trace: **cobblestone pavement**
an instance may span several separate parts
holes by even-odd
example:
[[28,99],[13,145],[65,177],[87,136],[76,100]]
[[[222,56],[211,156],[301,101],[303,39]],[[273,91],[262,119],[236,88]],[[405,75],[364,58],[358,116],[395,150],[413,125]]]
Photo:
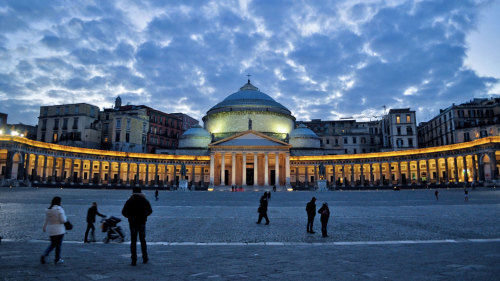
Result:
[[[465,203],[462,190],[441,189],[439,201],[434,199],[434,190],[319,192],[273,192],[269,207],[270,226],[256,225],[258,201],[261,194],[254,192],[173,192],[161,191],[159,201],[154,200],[153,191],[145,191],[155,211],[148,221],[147,232],[151,262],[133,267],[129,265],[129,244],[82,244],[86,212],[92,201],[98,201],[100,212],[122,218],[121,208],[130,194],[130,190],[110,190],[13,188],[0,190],[0,234],[4,239],[0,246],[0,280],[212,280],[301,280],[313,278],[317,280],[361,280],[498,280],[500,259],[500,225],[497,218],[500,213],[500,191],[482,188],[469,191],[469,201]],[[63,208],[75,227],[65,235],[62,253],[65,263],[61,265],[39,264],[39,256],[48,243],[47,234],[41,231],[45,211],[52,197],[61,195]],[[305,233],[306,218],[305,205],[313,195],[317,198],[318,209],[323,201],[328,202],[333,216],[328,226],[329,238],[321,238],[319,218],[315,224],[316,235]],[[120,223],[128,235],[127,222]],[[104,233],[97,233],[98,238],[104,238]]]

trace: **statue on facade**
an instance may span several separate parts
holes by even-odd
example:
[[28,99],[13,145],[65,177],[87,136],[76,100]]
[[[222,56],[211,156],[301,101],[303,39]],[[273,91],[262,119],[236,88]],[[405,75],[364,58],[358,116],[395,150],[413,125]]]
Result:
[[180,173],[183,179],[185,177],[187,172],[186,167],[184,163],[182,163],[180,171]]
[[252,130],[252,121],[253,120],[249,119],[248,124],[248,130]]
[[320,179],[325,179],[326,175],[326,169],[324,165],[322,164],[324,163],[321,163],[318,168],[319,172],[319,175]]

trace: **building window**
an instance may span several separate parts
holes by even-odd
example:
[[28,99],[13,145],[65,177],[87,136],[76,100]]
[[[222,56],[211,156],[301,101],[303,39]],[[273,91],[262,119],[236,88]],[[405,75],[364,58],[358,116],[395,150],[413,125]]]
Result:
[[[397,135],[401,135],[401,127],[397,127]],[[399,122],[398,121],[398,123],[399,123]]]
[[[338,145],[339,143],[337,137],[335,140],[335,145]],[[499,128],[499,130],[500,130],[500,129]],[[499,132],[500,134],[500,131]]]
[[58,133],[54,133],[53,136],[53,143],[57,143],[58,139]]
[[408,145],[409,147],[413,147],[413,140],[414,139],[410,138],[408,140]]
[[366,138],[365,137],[361,137],[361,144],[366,144]]
[[353,154],[357,154],[357,149],[353,149]]
[[68,118],[64,118],[63,121],[63,128],[61,129],[66,130],[68,126]]
[[400,115],[397,115],[396,118],[396,123],[399,124],[400,122]]
[[129,143],[130,141],[130,133],[127,132],[126,135],[126,142]]
[[408,114],[406,116],[406,123],[411,123],[411,116],[412,115]]
[[56,115],[60,115],[60,107],[56,107]]
[[79,105],[75,105],[75,114],[79,114]]
[[143,123],[143,133],[146,133],[147,129],[147,123]]
[[131,119],[127,118],[126,120],[127,124],[126,125],[126,129],[129,130],[131,129]]
[[73,119],[73,129],[78,129],[78,118],[77,117]]
[[326,139],[326,143],[329,144],[329,139]]
[[46,116],[48,115],[48,107],[44,107],[43,110],[43,115]]
[[57,130],[58,130],[59,126],[59,119],[55,119],[54,122],[54,128],[52,129]]
[[117,118],[119,119],[116,119],[116,129],[121,129],[121,118]]
[[406,132],[407,130],[407,135],[413,135],[413,131],[411,126],[407,126]]
[[358,138],[354,137],[352,139],[353,144],[356,144],[357,143],[357,139]]
[[397,139],[396,142],[396,146],[399,148],[403,147],[403,140],[401,139]]
[[[344,138],[344,144],[347,144],[348,142],[347,138]],[[346,153],[347,153],[347,152],[346,151]]]
[[120,131],[116,131],[115,138],[115,142],[120,142]]
[[464,140],[465,142],[470,141],[470,137],[469,132],[465,132],[464,135]]
[[47,124],[47,119],[43,119],[42,122],[42,128],[40,129],[45,130],[46,130]]

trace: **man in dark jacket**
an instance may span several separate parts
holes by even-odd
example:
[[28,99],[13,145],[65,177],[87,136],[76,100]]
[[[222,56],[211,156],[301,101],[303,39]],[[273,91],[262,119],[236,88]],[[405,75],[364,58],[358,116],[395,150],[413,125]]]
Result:
[[307,226],[307,232],[310,233],[315,233],[313,230],[313,226],[314,220],[316,213],[316,207],[315,203],[316,199],[315,197],[312,197],[311,201],[307,203],[306,207],[307,217],[308,215]]
[[130,231],[131,241],[131,258],[132,260],[131,265],[134,266],[136,265],[137,255],[136,250],[137,234],[139,234],[139,238],[140,240],[142,253],[143,263],[147,263],[149,259],[147,252],[147,247],[145,238],[146,234],[146,225],[147,217],[152,213],[152,209],[150,204],[148,200],[147,200],[139,187],[134,187],[132,196],[128,199],[124,206],[122,210],[122,215],[127,218],[128,218]]
[[91,230],[91,234],[92,242],[95,242],[95,228],[94,224],[96,220],[96,215],[98,215],[101,217],[105,217],[105,215],[99,213],[97,209],[97,203],[93,202],[91,206],[88,210],[86,219],[87,223],[87,227],[85,233],[84,239],[84,243],[89,243],[88,236],[89,230]]
[[255,223],[260,224],[262,218],[265,218],[266,222],[265,224],[267,225],[269,224],[269,220],[267,214],[268,205],[268,201],[267,192],[265,192],[264,195],[261,196],[260,200],[260,204],[258,210],[259,215],[258,219],[259,220]]

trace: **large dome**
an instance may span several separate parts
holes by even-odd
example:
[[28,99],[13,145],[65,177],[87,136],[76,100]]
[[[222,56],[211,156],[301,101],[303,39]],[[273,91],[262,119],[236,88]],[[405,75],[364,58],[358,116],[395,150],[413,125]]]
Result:
[[295,129],[290,133],[289,143],[295,148],[320,148],[320,140],[316,133],[315,133],[304,125],[305,124],[301,124]]
[[212,139],[211,134],[200,126],[196,125],[185,132],[180,136],[179,141],[179,148],[207,148],[210,143]]
[[288,109],[279,103],[275,101],[272,97],[262,92],[248,81],[248,83],[241,87],[239,91],[228,96],[221,102],[212,107],[207,113],[207,115],[213,113],[224,111],[253,110],[257,110],[277,112],[286,114],[290,115],[291,113]]
[[255,130],[280,140],[285,140],[290,132],[293,130],[295,119],[287,108],[282,105],[250,83],[250,79],[246,84],[241,87],[238,92],[231,94],[222,101],[211,108],[203,118],[205,129],[214,136],[214,140],[218,140],[248,130]]

